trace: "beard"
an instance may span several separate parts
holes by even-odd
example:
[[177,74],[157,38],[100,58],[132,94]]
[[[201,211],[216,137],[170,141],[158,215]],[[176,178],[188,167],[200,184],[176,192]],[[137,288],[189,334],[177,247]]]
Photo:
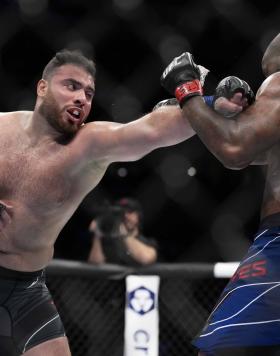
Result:
[[71,125],[67,120],[63,120],[63,111],[60,109],[58,104],[51,92],[49,92],[44,99],[39,108],[39,112],[46,120],[51,127],[60,133],[68,136],[72,135],[78,131],[78,127],[75,125]]

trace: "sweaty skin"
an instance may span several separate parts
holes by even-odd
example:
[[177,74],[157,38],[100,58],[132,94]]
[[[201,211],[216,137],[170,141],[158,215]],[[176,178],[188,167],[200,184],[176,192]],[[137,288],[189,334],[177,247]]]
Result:
[[280,71],[269,76],[263,83],[259,89],[257,94],[255,103],[236,116],[235,120],[226,120],[213,111],[208,109],[200,97],[194,97],[187,101],[183,108],[184,114],[198,135],[211,152],[228,168],[237,169],[241,169],[255,162],[267,165],[267,174],[261,216],[263,218],[271,214],[280,212],[280,112]]
[[[177,144],[195,135],[188,121],[184,118],[180,109],[174,106],[163,107],[148,114],[137,120],[124,124],[109,122],[92,122],[84,124],[90,111],[94,92],[94,79],[82,68],[68,63],[58,68],[49,80],[40,80],[37,87],[37,99],[34,110],[0,114],[0,266],[20,271],[35,271],[45,267],[52,258],[54,243],[59,233],[87,194],[99,183],[109,165],[113,162],[137,160],[157,148]],[[221,99],[216,110],[223,112],[239,112],[245,104],[238,95],[231,101]]]
[[[190,125],[182,118],[181,111],[177,108],[163,108],[127,124],[121,124],[109,122],[96,122],[83,124],[90,111],[94,87],[94,79],[82,68],[67,64],[58,69],[49,82],[42,80],[38,83],[36,104],[33,112],[22,111],[0,114],[0,266],[20,271],[34,271],[45,267],[53,256],[53,245],[59,233],[83,199],[100,181],[110,163],[118,161],[131,161],[139,159],[156,148],[176,144],[194,135]],[[76,108],[80,113],[80,118],[76,120],[68,111]]]

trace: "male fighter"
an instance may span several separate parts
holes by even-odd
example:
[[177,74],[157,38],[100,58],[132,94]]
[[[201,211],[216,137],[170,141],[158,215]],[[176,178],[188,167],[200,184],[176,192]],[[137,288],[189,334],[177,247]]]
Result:
[[[53,256],[53,247],[57,236],[87,193],[99,183],[110,163],[118,161],[131,161],[139,159],[156,148],[176,144],[194,135],[193,131],[187,121],[181,115],[181,109],[173,106],[161,108],[136,120],[126,124],[107,122],[84,123],[90,111],[95,89],[95,64],[77,52],[61,51],[45,67],[42,78],[37,84],[37,98],[34,111],[27,111],[4,113],[0,115],[0,220],[0,355],[7,356],[19,355],[32,356],[66,356],[71,354],[61,321],[44,281],[44,269]],[[247,101],[239,93],[234,95],[229,111],[240,111]]]
[[280,244],[280,71],[280,34],[269,45],[263,57],[262,65],[264,73],[268,77],[262,84],[259,89],[254,103],[244,111],[238,114],[233,120],[226,119],[206,106],[201,96],[202,90],[199,71],[191,54],[186,52],[174,59],[164,72],[161,79],[163,85],[170,93],[175,94],[182,109],[183,114],[198,135],[211,152],[227,167],[233,169],[241,169],[252,163],[267,164],[267,172],[266,183],[261,214],[261,225],[247,254],[241,262],[239,267],[224,291],[201,333],[193,343],[201,350],[200,355],[223,356],[264,356],[280,355],[280,270],[279,266]]

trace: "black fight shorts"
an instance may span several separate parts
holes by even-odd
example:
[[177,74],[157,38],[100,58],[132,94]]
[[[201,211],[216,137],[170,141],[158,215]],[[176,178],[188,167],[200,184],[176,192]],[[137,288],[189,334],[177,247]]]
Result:
[[33,272],[20,272],[7,269],[0,267],[0,356],[18,356],[35,346],[41,343],[54,338],[65,336],[64,328],[61,320],[45,282],[45,274],[44,270]]

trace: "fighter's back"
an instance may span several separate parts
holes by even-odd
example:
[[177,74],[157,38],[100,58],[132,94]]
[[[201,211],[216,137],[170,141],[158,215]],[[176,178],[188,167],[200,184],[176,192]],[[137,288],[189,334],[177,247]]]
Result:
[[[266,169],[266,179],[261,216],[263,218],[269,215],[280,212],[280,141],[271,147],[270,149],[263,153],[264,160],[266,164],[265,171]],[[273,121],[272,125],[275,125],[274,130],[280,132],[280,72],[271,75],[264,81],[257,94],[257,98],[263,105],[263,115],[267,115],[267,123],[269,128],[270,123],[269,120]],[[279,125],[276,127],[277,117],[279,121]],[[265,105],[266,100],[270,105]]]

